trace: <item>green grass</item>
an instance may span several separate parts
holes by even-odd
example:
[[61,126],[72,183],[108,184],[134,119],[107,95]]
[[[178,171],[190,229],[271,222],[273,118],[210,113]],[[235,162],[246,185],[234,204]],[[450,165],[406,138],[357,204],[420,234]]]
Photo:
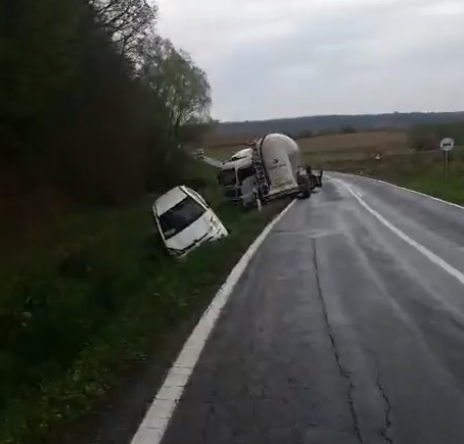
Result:
[[416,153],[408,155],[399,155],[385,156],[380,162],[373,159],[327,162],[324,166],[329,169],[365,175],[378,178],[458,204],[464,204],[464,153],[462,149],[456,149],[453,155],[453,159],[449,165],[448,175],[446,179],[443,158],[441,152],[434,152]]
[[231,233],[229,237],[196,250],[183,261],[177,262],[167,256],[155,231],[149,200],[125,209],[90,212],[73,216],[57,221],[37,235],[34,242],[11,257],[0,261],[0,444],[24,443],[31,444],[42,442],[54,431],[82,417],[119,382],[128,369],[143,366],[147,353],[161,337],[175,331],[180,322],[206,306],[234,264],[271,218],[281,210],[287,202],[282,201],[264,208],[262,212],[241,212],[221,202],[213,182],[215,173],[205,169],[190,181],[209,200]]

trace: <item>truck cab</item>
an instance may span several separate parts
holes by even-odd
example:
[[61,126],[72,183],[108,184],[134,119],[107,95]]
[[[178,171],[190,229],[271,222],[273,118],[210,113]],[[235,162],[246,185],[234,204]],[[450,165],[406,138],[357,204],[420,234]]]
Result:
[[221,169],[218,175],[218,179],[226,199],[242,206],[249,206],[255,204],[255,198],[254,191],[257,185],[255,171],[251,159],[251,154],[248,148],[238,152],[227,161],[222,164]]
[[301,158],[298,144],[291,137],[278,133],[270,133],[248,145],[248,148],[238,151],[227,161],[223,163],[218,178],[224,194],[225,198],[243,206],[255,205],[257,196],[264,202],[283,197],[300,195],[307,198],[310,194],[308,175],[301,168]]

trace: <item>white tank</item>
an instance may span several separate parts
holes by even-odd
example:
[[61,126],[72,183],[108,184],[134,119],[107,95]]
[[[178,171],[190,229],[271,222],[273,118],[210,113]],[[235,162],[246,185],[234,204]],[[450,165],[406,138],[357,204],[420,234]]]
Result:
[[293,139],[283,134],[277,133],[272,133],[267,135],[259,141],[261,147],[260,152],[267,172],[271,187],[270,194],[283,192],[298,186],[296,176],[298,168],[300,165],[300,153],[298,145]]

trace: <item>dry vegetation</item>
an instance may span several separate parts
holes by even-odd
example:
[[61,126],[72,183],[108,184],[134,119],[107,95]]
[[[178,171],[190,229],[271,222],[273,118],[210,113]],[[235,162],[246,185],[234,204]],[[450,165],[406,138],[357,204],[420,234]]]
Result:
[[372,152],[380,151],[383,152],[392,152],[405,151],[407,148],[407,134],[399,132],[363,132],[351,134],[342,134],[309,138],[299,140],[299,144],[304,152],[312,153],[327,152],[365,151]]
[[250,135],[243,134],[232,136],[224,137],[226,136],[220,136],[214,133],[214,130],[207,134],[204,141],[205,145],[211,148],[223,148],[225,149],[234,147],[239,146],[251,141],[257,134],[248,134]]
[[[338,160],[345,160],[371,157],[377,152],[388,154],[409,153],[408,134],[401,132],[392,132],[384,131],[382,132],[363,132],[352,134],[339,134],[307,138],[297,139],[305,159],[309,162],[324,163],[325,161]],[[231,138],[227,144],[223,139],[222,145],[215,144],[209,145],[206,150],[208,156],[222,160],[226,159],[239,149],[243,148],[246,142],[252,140],[252,137],[248,138],[242,137],[242,141],[237,138]]]

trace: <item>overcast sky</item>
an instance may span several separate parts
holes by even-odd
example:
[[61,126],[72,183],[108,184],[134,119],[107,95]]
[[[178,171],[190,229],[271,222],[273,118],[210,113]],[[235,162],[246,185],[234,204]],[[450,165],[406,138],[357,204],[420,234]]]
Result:
[[464,110],[464,0],[156,0],[159,7],[159,29],[162,35],[189,52],[200,67],[206,71],[212,87],[213,116],[222,120],[245,120],[320,114],[369,113],[416,110],[421,111]]

